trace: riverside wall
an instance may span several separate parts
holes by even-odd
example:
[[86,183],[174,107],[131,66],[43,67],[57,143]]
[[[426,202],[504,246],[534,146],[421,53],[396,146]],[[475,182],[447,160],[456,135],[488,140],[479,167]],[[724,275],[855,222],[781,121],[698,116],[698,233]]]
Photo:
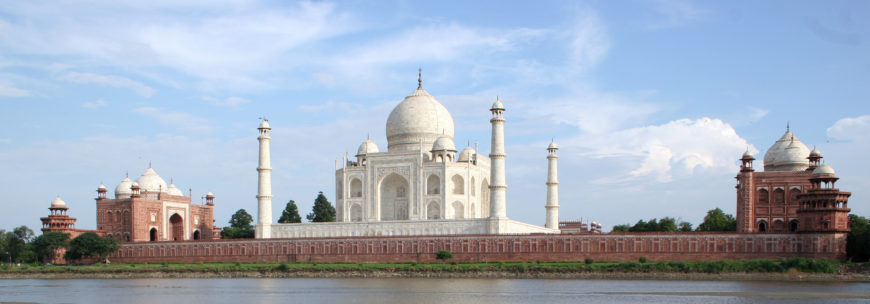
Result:
[[588,258],[597,261],[635,261],[642,257],[652,261],[679,260],[683,261],[795,257],[845,259],[846,233],[810,234],[748,234],[726,233],[614,233],[610,234],[513,235],[395,236],[323,238],[263,239],[130,243],[122,244],[120,250],[109,257],[112,262],[348,262],[356,263],[371,262],[436,262],[435,253],[442,250],[450,251],[457,262],[532,261],[582,261]]

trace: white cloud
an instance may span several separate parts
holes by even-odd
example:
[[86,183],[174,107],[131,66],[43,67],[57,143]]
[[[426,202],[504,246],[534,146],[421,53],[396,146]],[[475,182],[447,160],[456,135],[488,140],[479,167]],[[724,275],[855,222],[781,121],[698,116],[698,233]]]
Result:
[[250,100],[245,98],[237,97],[229,97],[222,100],[214,97],[208,96],[204,96],[202,99],[214,105],[226,107],[235,107],[250,102]]
[[864,115],[852,118],[843,118],[839,120],[826,130],[827,135],[835,139],[857,141],[865,141],[870,139],[870,115]]
[[655,0],[651,2],[654,15],[648,17],[647,23],[647,27],[654,30],[678,27],[706,18],[710,13],[707,9],[699,7],[693,2],[685,0]]
[[89,108],[94,109],[92,108],[97,108],[102,107],[106,105],[106,103],[104,100],[100,99],[97,100],[92,102],[89,102],[82,104],[82,107]]
[[700,169],[730,172],[737,170],[736,160],[747,147],[756,152],[755,148],[750,146],[745,139],[741,138],[730,125],[718,119],[701,118],[696,120],[684,119],[676,120],[663,124],[632,128],[611,133],[580,136],[570,140],[564,145],[572,146],[584,151],[581,155],[601,159],[609,159],[629,164],[630,169],[615,176],[599,179],[601,183],[621,182],[650,177],[659,182],[671,182],[675,176],[684,177],[692,176],[696,170]]
[[104,75],[82,72],[69,72],[59,77],[61,79],[76,83],[85,84],[95,84],[130,89],[145,97],[150,97],[156,92],[153,88],[123,76],[109,75]]
[[142,107],[132,110],[135,112],[152,118],[165,125],[174,127],[184,132],[193,133],[205,133],[212,132],[214,128],[211,121],[204,118],[198,117],[185,112],[170,111],[159,108],[151,107]]
[[9,97],[26,97],[30,96],[30,92],[26,90],[18,88],[2,82],[0,82],[0,96]]
[[586,10],[576,15],[576,23],[572,34],[571,49],[571,57],[574,67],[580,71],[585,71],[598,64],[605,56],[609,50],[610,46],[609,38],[606,32],[606,28],[604,24],[599,18],[596,12],[590,10]]

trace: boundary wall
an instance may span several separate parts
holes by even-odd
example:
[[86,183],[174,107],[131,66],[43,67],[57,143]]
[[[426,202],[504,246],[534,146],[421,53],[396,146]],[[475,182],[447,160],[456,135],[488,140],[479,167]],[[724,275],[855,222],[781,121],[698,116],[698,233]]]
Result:
[[684,261],[795,257],[845,259],[846,233],[790,234],[685,233],[614,233],[608,234],[508,235],[405,236],[374,236],[329,238],[259,239],[133,243],[122,244],[120,250],[110,256],[110,261],[117,262],[329,262],[363,263],[368,262],[433,262],[437,251],[446,250],[451,252],[455,262],[536,261],[582,261],[588,258],[598,261],[637,261],[641,256],[651,261],[680,260]]

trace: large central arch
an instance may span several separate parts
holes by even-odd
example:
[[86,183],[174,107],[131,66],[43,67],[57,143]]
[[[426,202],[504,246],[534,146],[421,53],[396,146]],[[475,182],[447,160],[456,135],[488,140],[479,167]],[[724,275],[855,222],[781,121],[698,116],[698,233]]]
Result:
[[409,205],[410,193],[409,182],[403,177],[397,174],[393,173],[381,180],[379,191],[380,220],[405,220],[409,219]]
[[172,215],[169,219],[170,225],[170,231],[169,235],[171,240],[176,241],[184,240],[183,220],[181,216],[177,213]]

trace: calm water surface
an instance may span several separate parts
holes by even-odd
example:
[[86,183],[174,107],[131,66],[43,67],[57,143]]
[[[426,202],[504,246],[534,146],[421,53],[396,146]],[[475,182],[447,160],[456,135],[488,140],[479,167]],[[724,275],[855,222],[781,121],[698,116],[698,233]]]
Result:
[[0,280],[0,302],[82,303],[265,303],[465,303],[731,303],[870,303],[870,283],[741,282],[696,281],[602,280],[527,280],[505,279],[113,279],[71,279],[67,280]]

